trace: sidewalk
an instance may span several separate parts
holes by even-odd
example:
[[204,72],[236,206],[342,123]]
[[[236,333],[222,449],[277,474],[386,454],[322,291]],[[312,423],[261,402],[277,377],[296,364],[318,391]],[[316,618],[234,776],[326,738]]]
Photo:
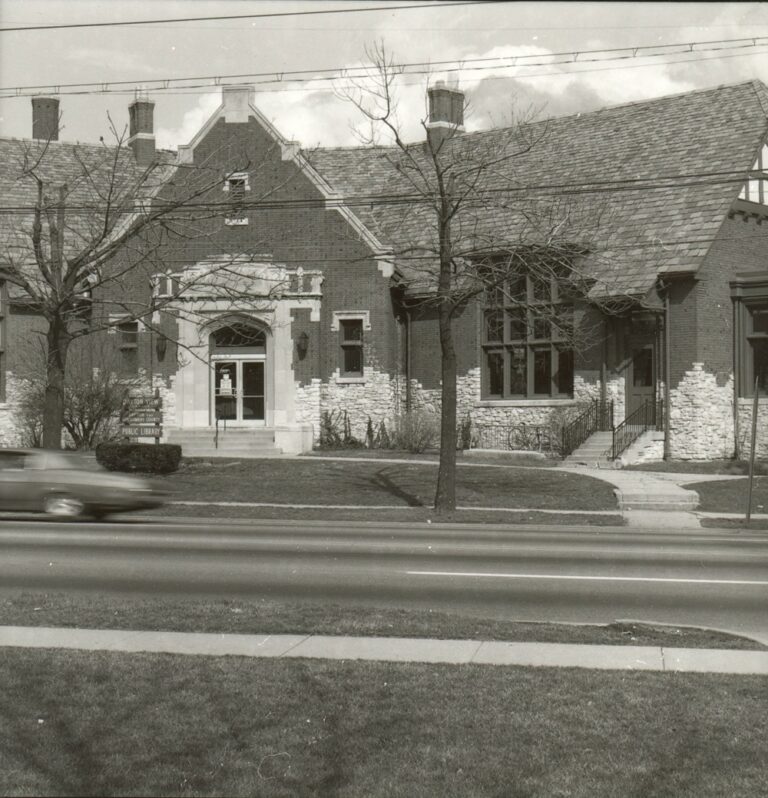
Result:
[[768,675],[768,651],[752,651],[568,644],[401,638],[288,635],[251,635],[80,629],[0,626],[0,646],[136,653],[143,652],[211,656],[239,656],[273,658],[304,658],[458,664],[511,665],[534,667],[573,667],[595,669]]

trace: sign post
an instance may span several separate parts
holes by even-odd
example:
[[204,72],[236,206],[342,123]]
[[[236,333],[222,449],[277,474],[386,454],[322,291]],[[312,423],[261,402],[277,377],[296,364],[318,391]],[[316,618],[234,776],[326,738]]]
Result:
[[756,376],[754,386],[754,394],[752,415],[751,436],[751,445],[749,469],[748,492],[747,504],[745,518],[745,524],[748,525],[751,518],[751,511],[753,487],[754,475],[754,469],[756,442],[756,433],[757,427],[759,388],[758,378]]

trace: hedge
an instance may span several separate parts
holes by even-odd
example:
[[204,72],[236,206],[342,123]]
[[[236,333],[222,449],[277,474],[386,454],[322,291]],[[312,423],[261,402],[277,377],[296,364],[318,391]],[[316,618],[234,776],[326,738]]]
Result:
[[168,444],[130,443],[103,443],[97,446],[96,451],[97,461],[110,471],[139,472],[160,474],[169,473],[177,470],[180,462],[182,451],[180,445]]

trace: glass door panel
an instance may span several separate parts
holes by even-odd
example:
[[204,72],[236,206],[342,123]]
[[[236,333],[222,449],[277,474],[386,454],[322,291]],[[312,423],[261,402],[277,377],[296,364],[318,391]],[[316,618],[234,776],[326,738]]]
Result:
[[242,409],[241,421],[264,421],[265,417],[264,372],[264,362],[242,361],[240,365],[242,370]]
[[234,361],[215,361],[214,366],[214,393],[215,417],[221,420],[237,420],[238,415],[237,411],[238,379],[239,364]]

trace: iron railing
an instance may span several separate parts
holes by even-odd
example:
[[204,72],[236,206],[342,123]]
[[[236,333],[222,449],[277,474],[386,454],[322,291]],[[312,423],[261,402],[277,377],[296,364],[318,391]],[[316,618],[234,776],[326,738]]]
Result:
[[567,457],[589,438],[593,434],[598,431],[609,431],[613,429],[613,420],[614,408],[613,401],[604,401],[596,399],[591,402],[587,409],[569,424],[563,427],[561,435],[561,452],[563,457]]
[[643,404],[634,411],[620,424],[613,431],[613,440],[609,456],[614,460],[645,432],[658,427],[663,422],[663,401],[646,400]]
[[472,449],[487,449],[511,451],[527,451],[548,452],[553,451],[557,437],[551,426],[521,423],[514,425],[492,424],[472,424]]

